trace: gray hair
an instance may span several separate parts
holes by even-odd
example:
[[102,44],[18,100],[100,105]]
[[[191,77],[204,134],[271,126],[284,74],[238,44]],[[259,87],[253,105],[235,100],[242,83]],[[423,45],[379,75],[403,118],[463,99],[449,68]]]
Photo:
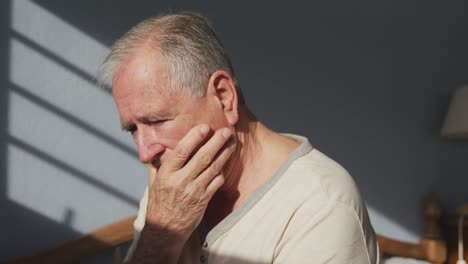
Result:
[[147,43],[155,50],[159,49],[168,66],[168,79],[167,88],[174,92],[184,92],[190,95],[198,97],[205,95],[208,81],[212,73],[218,70],[224,70],[232,76],[239,98],[239,102],[243,104],[243,97],[238,85],[231,62],[220,40],[206,18],[199,14],[191,12],[180,12],[182,13],[161,15],[144,20],[132,28],[119,39],[115,43],[99,70],[98,77],[98,84],[102,85],[110,82],[112,76],[136,49]]

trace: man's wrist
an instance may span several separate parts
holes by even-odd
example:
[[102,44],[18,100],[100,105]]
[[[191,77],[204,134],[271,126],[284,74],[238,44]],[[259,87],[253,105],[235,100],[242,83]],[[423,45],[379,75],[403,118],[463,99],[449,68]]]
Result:
[[142,231],[133,257],[131,261],[132,264],[152,263],[163,264],[176,264],[186,241],[181,235],[167,230],[151,224],[147,223]]

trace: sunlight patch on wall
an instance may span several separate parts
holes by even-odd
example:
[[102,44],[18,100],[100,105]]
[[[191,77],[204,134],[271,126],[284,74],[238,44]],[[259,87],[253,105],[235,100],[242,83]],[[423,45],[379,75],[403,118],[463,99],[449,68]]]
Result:
[[[10,94],[10,106],[9,133],[10,137],[18,138],[23,142],[46,154],[52,158],[71,165],[86,174],[94,177],[110,187],[117,189],[125,193],[131,191],[133,187],[128,185],[128,178],[130,174],[141,170],[141,166],[133,159],[129,159],[127,154],[121,151],[116,150],[112,145],[107,144],[92,134],[88,133],[67,120],[60,117],[51,112],[13,90]],[[117,170],[122,171],[126,171],[127,175],[118,173]],[[145,178],[147,173],[143,173],[141,178]]]
[[396,222],[391,220],[390,218],[383,215],[376,210],[369,206],[368,207],[369,215],[373,226],[376,233],[392,238],[404,241],[416,243],[420,242],[421,235],[417,234],[413,231],[407,229],[401,225]]
[[97,227],[136,213],[138,202],[146,184],[146,168],[139,164],[134,144],[130,136],[121,132],[119,126],[119,119],[110,93],[97,87],[93,81],[96,71],[109,49],[83,32],[31,1],[24,1],[12,1],[12,26],[10,32],[10,66],[8,93],[9,101],[7,147],[7,198],[31,210],[81,232],[87,232]]
[[115,210],[132,215],[136,208],[111,196],[99,189],[76,178],[64,171],[45,162],[19,147],[11,143],[8,146],[8,175],[15,175],[9,178],[7,189],[7,196],[14,201],[24,206],[33,211],[43,215],[59,223],[67,223],[76,231],[83,232],[87,232],[99,226],[97,219],[101,222],[105,222],[110,223],[115,221]]
[[96,128],[108,134],[129,147],[133,149],[134,145],[130,137],[124,137],[120,131],[118,115],[113,102],[112,96],[99,90],[94,84],[91,84],[79,76],[47,57],[39,53],[24,43],[14,38],[11,39],[10,68],[10,78],[11,82],[25,89],[30,93],[50,103],[64,111],[71,113]]
[[94,77],[100,64],[110,50],[105,46],[47,10],[30,1],[24,1],[12,1],[12,21],[11,26],[13,30],[26,36],[33,41],[56,54],[67,61],[71,62],[80,69]]

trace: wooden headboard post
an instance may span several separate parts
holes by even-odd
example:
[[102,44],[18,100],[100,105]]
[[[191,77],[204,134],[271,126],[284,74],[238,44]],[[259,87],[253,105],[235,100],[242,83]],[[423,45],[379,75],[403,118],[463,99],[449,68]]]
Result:
[[437,194],[433,193],[429,193],[426,198],[425,202],[424,211],[424,216],[427,224],[426,229],[423,235],[423,239],[421,240],[421,244],[423,247],[428,260],[433,263],[441,264],[445,262],[447,258],[447,247],[445,242],[443,239],[440,226],[441,226],[442,213],[443,215],[441,203]]
[[442,209],[440,201],[436,193],[429,193],[426,198],[425,202],[424,211],[424,215],[426,222],[426,229],[423,235],[424,238],[433,239],[440,239],[442,238],[440,226],[440,223],[442,215]]

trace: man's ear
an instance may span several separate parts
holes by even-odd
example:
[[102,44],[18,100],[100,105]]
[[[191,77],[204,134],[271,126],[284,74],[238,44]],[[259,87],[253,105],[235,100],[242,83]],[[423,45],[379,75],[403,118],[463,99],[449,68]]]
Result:
[[236,88],[232,76],[225,71],[219,70],[212,74],[209,80],[208,84],[207,95],[216,97],[222,110],[223,110],[227,120],[232,126],[236,124],[239,118],[238,111],[238,97]]

